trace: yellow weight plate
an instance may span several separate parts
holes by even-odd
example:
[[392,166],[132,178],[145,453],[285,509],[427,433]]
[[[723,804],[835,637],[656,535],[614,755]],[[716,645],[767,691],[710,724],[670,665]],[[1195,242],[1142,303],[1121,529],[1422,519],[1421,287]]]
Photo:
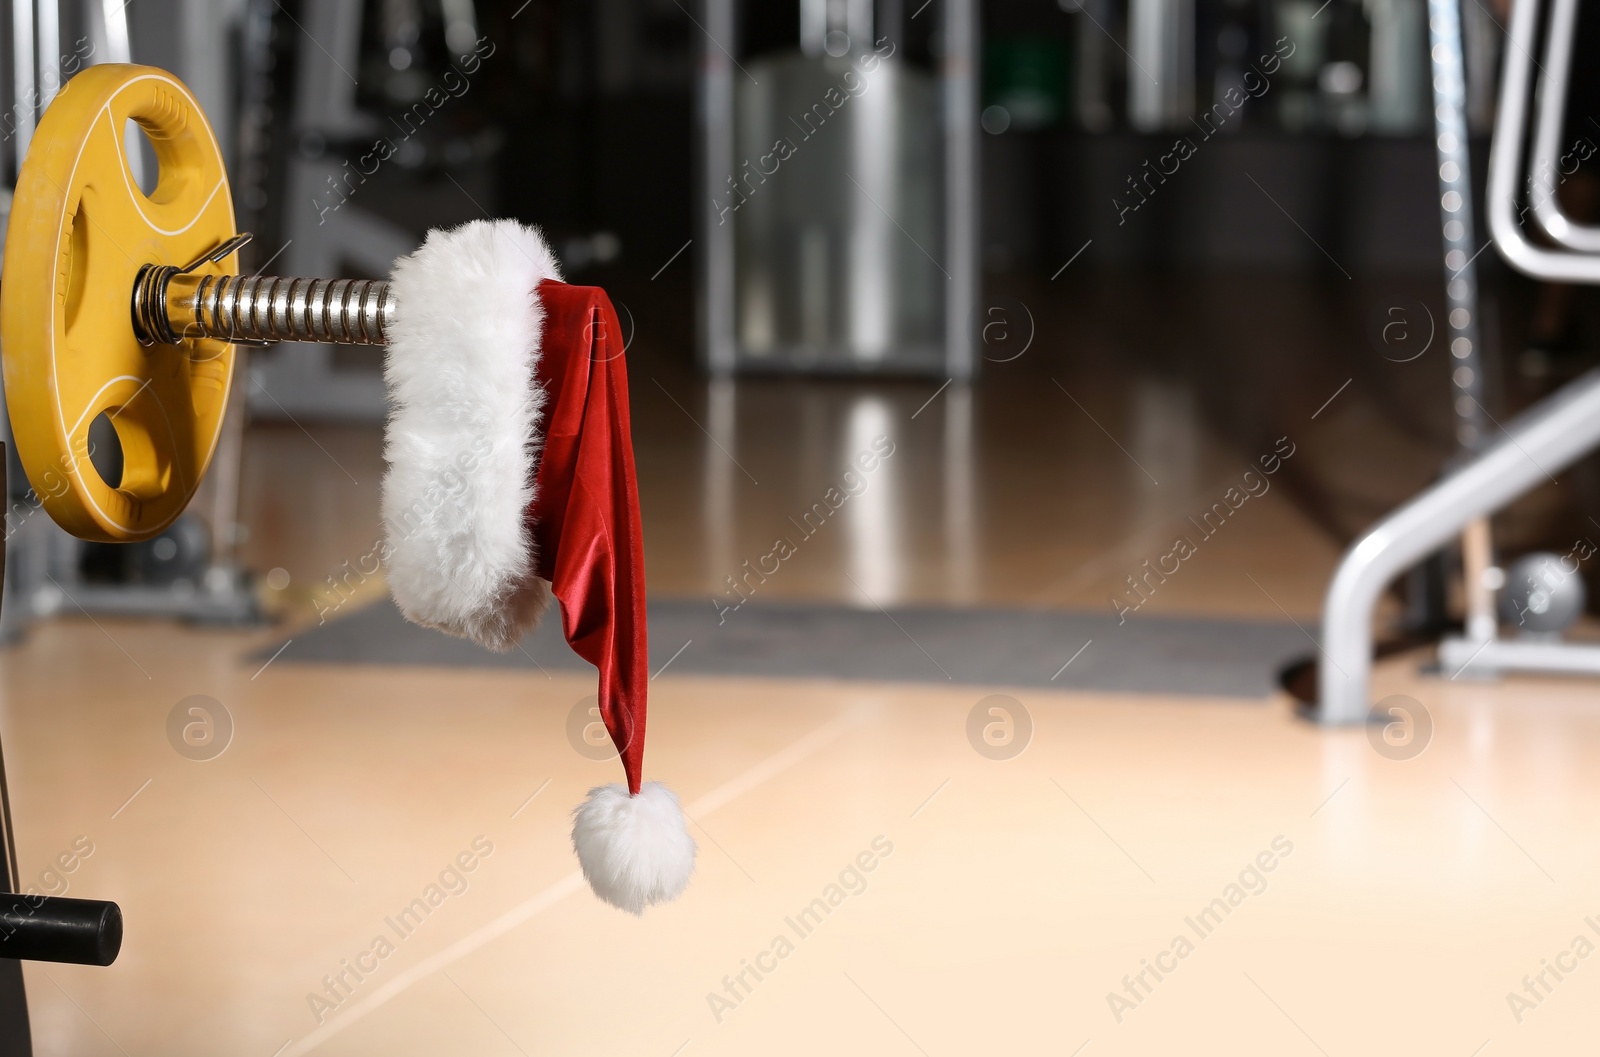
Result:
[[[179,80],[163,70],[133,65],[107,64],[86,68],[64,87],[41,118],[18,178],[6,238],[0,300],[0,351],[13,436],[28,479],[55,521],[78,538],[116,543],[155,537],[183,511],[197,489],[216,446],[233,374],[233,345],[211,340],[141,346],[133,329],[131,302],[136,274],[145,263],[183,266],[236,233],[231,198],[219,146],[196,100]],[[89,426],[102,412],[109,417],[121,444],[124,469],[116,488],[104,481],[89,459]],[[129,119],[146,132],[159,162],[159,181],[147,197],[135,183],[128,160]],[[237,273],[235,253],[202,270]]]

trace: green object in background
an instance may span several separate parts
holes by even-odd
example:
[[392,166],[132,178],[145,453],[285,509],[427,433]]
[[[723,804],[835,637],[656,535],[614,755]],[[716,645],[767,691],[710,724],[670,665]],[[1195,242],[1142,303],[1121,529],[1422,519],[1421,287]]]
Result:
[[1067,85],[1068,54],[1063,42],[1048,37],[1032,36],[999,36],[986,41],[984,49],[984,108],[999,107],[1007,113],[1009,127],[1021,130],[1039,129],[1054,124],[1068,108]]

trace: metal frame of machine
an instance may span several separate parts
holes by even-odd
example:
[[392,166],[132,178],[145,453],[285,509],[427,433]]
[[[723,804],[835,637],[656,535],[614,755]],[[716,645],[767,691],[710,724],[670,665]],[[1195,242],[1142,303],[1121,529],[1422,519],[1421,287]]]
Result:
[[[211,532],[209,564],[198,582],[183,584],[100,584],[83,581],[78,570],[82,545],[40,513],[35,504],[7,499],[6,537],[11,558],[0,616],[0,640],[16,639],[32,622],[65,610],[124,615],[152,615],[226,624],[252,623],[261,619],[261,609],[250,578],[237,562],[239,482],[246,415],[242,414],[245,395],[242,386],[235,389],[200,504]],[[35,100],[40,111],[54,95],[38,64],[59,53],[63,6],[58,0],[11,0],[13,91],[17,98]],[[83,0],[80,9],[95,47],[94,62],[130,62],[129,16],[124,3]],[[35,108],[18,106],[15,111],[17,126],[12,142],[14,172],[28,146],[37,119]],[[208,95],[223,94],[223,85],[204,85]],[[23,481],[19,465],[12,463],[13,480]]]
[[[1465,464],[1376,524],[1347,550],[1334,575],[1324,602],[1319,680],[1319,721],[1328,724],[1365,723],[1369,717],[1374,607],[1389,581],[1461,533],[1600,446],[1600,372],[1599,368],[1570,383],[1502,428],[1500,437]],[[1555,222],[1549,208],[1540,218],[1549,233],[1568,248],[1553,250],[1533,245],[1519,226],[1516,209],[1530,104],[1530,91],[1542,0],[1515,0],[1506,48],[1486,199],[1490,233],[1498,251],[1510,264],[1536,279],[1600,284],[1600,259],[1581,230]],[[1490,676],[1507,671],[1600,675],[1600,647],[1559,641],[1500,638],[1491,609],[1484,611],[1481,603],[1473,608],[1466,636],[1444,639],[1438,654],[1447,676]],[[1462,127],[1462,41],[1457,0],[1429,0],[1429,17],[1439,136]],[[1536,186],[1541,163],[1548,162],[1550,130],[1559,122],[1571,61],[1555,61],[1571,49],[1575,0],[1559,0],[1550,30],[1540,116],[1543,150],[1536,145],[1527,168],[1531,185]],[[1468,562],[1468,598],[1486,596],[1485,564]],[[1459,197],[1446,212],[1464,211]]]
[[[0,324],[11,436],[42,510],[72,538],[119,544],[157,539],[177,522],[220,452],[229,501],[237,501],[238,452],[220,444],[234,400],[234,345],[270,342],[382,344],[396,312],[384,281],[239,275],[237,252],[251,237],[237,232],[222,149],[193,93],[170,72],[122,63],[96,65],[78,75],[43,114],[19,172],[8,220]],[[15,1016],[24,988],[14,962],[34,960],[109,966],[121,948],[123,918],[114,903],[21,891],[4,777],[0,768],[0,832],[5,868],[0,887],[0,977],[0,1057],[29,1052],[27,1016]],[[114,480],[93,463],[89,430],[103,413],[122,440],[122,469]],[[135,125],[152,141],[162,174],[154,189],[139,187],[130,160],[140,139]],[[84,600],[51,576],[46,555],[30,554],[21,567],[42,574],[65,599],[88,613]],[[181,592],[169,592],[170,607],[145,610],[199,616]],[[124,244],[140,246],[140,256],[104,252]],[[133,612],[141,597],[108,594]],[[47,519],[37,517],[29,528],[42,533]]]

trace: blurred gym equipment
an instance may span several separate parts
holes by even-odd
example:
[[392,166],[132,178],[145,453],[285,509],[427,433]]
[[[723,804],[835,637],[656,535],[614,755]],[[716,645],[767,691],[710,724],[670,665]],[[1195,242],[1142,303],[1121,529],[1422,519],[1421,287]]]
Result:
[[[193,93],[165,70],[110,63],[80,71],[46,109],[18,176],[7,229],[4,285],[0,289],[0,345],[13,438],[39,504],[77,540],[143,545],[118,551],[121,578],[159,591],[206,569],[210,547],[204,527],[181,516],[222,448],[238,344],[287,341],[381,345],[396,308],[384,281],[239,276],[236,256],[251,236],[237,233],[221,149]],[[115,904],[26,893],[0,903],[0,957],[110,965],[121,945],[121,915]],[[150,139],[159,171],[152,191],[141,190],[130,146],[135,125]],[[20,892],[9,809],[0,768],[7,893]],[[0,1053],[28,1053],[26,1013],[0,1026]],[[0,1011],[21,1010],[21,977],[0,966]],[[227,453],[234,472],[226,487],[236,502],[237,450]]]
[[974,0],[941,0],[923,17],[941,20],[936,75],[907,60],[901,5],[861,0],[801,0],[797,46],[736,58],[715,42],[739,39],[734,0],[708,0],[699,88],[702,180],[700,333],[703,362],[717,375],[743,370],[845,373],[888,372],[966,379],[973,375],[977,269],[977,12]]
[[[233,212],[219,148],[188,90],[156,70],[108,64],[83,71],[58,95],[39,123],[38,135],[21,168],[6,240],[5,281],[0,297],[0,339],[4,344],[8,409],[19,456],[30,481],[57,523],[79,538],[115,542],[148,538],[165,529],[191,500],[217,446],[234,367],[232,346],[212,340],[171,355],[135,334],[125,306],[136,291],[141,257],[171,253],[195,259],[193,266],[232,263]],[[128,121],[135,121],[156,146],[161,176],[151,196],[140,191],[126,162]],[[120,480],[106,482],[88,461],[90,426],[101,413],[111,419],[122,451]],[[228,255],[204,256],[224,244]]]
[[1535,189],[1531,203],[1533,215],[1545,233],[1559,245],[1579,253],[1600,253],[1600,227],[1575,223],[1566,216],[1554,191],[1562,152],[1559,141],[1564,117],[1574,49],[1561,43],[1575,38],[1579,6],[1576,0],[1554,0],[1550,13],[1543,68],[1536,100],[1538,111],[1529,166]]
[[[1187,123],[1195,111],[1195,0],[1130,0],[1128,20],[1129,52],[1128,103],[1129,117],[1133,127],[1146,132],[1163,131]],[[1160,71],[1146,77],[1142,71]]]
[[[447,158],[452,169],[470,184],[462,170],[497,153],[504,137],[495,129],[453,135],[443,120],[427,120],[433,108],[420,100],[427,91],[437,91],[443,63],[472,55],[479,41],[480,17],[475,0],[389,0],[379,6],[358,0],[317,0],[299,5],[286,27],[289,45],[277,48],[294,75],[258,137],[258,148],[276,136],[276,155],[254,159],[263,170],[281,167],[281,184],[260,200],[275,203],[272,244],[261,247],[265,260],[291,273],[334,276],[386,274],[393,261],[415,249],[418,233],[374,210],[356,190],[393,157],[392,167],[412,171]],[[333,344],[290,344],[254,359],[247,399],[257,418],[381,423],[386,411],[379,358],[343,355]],[[272,0],[253,0],[246,13],[257,35],[269,36],[283,19],[284,6]],[[436,41],[422,33],[430,12],[437,10],[444,39]],[[451,108],[474,105],[465,99]]]
[[[84,70],[60,93],[40,122],[37,144],[21,167],[7,240],[0,317],[8,405],[20,460],[52,519],[80,539],[116,542],[147,540],[162,534],[188,506],[217,449],[234,373],[235,342],[306,341],[380,344],[395,308],[382,281],[238,277],[236,254],[250,236],[237,234],[220,149],[194,97],[175,77],[153,68],[114,64]],[[148,197],[133,183],[125,147],[129,120],[139,125],[155,146],[160,178]],[[121,454],[117,481],[105,479],[91,458],[90,426],[103,413],[115,429]]]
[[[315,203],[329,196],[329,188],[344,188],[349,178],[339,146],[357,144],[364,152],[384,130],[385,122],[357,106],[357,84],[346,71],[360,68],[362,0],[319,0],[303,7],[304,32],[296,44],[296,71],[291,112],[281,119],[290,130],[282,198],[291,203]],[[301,416],[381,423],[385,404],[379,364],[335,369],[331,346],[313,344],[281,348],[253,366],[255,381],[247,395],[253,412],[270,417]],[[322,212],[308,208],[284,209],[282,264],[290,270],[337,276],[341,267],[354,267],[359,273],[384,274],[396,258],[412,251],[417,240],[407,231],[352,201]]]
[[[5,196],[7,280],[0,290],[0,353],[4,358],[12,448],[35,488],[7,493],[0,449],[0,493],[7,494],[6,540],[17,575],[3,578],[5,636],[14,636],[31,620],[63,609],[232,623],[258,620],[259,608],[250,579],[234,562],[246,388],[231,384],[244,363],[238,345],[289,342],[379,343],[392,312],[384,283],[239,277],[238,252],[250,236],[237,234],[222,145],[190,88],[162,70],[132,66],[127,5],[119,0],[16,0],[10,6],[15,132],[10,140],[17,190]],[[0,1022],[0,1057],[24,1057],[32,1052],[20,959],[109,965],[121,949],[122,913],[114,903],[44,895],[22,884],[0,752]],[[259,75],[245,84],[242,140],[248,148],[246,206],[282,196],[281,180],[258,162],[271,151],[265,105],[275,96],[272,4],[175,0],[180,58],[218,104],[226,100],[224,27],[243,6],[243,66]],[[374,239],[352,208],[343,227],[308,233],[307,250],[337,244],[346,265],[354,253],[374,271],[385,271],[415,240],[384,227]],[[470,48],[475,35],[471,0],[446,2],[450,46]],[[81,31],[88,61],[119,64],[90,67],[62,58],[62,37]],[[360,3],[316,4],[315,18],[360,19]],[[298,85],[311,111],[327,115],[330,98],[315,84]],[[324,401],[331,391],[326,378],[312,377],[309,385]],[[375,370],[364,382],[381,407],[381,382]],[[203,495],[208,517],[192,514]]]
[[[211,623],[240,624],[260,621],[262,613],[250,576],[237,565],[239,476],[245,421],[241,390],[232,398],[234,414],[225,414],[215,442],[214,468],[201,495],[204,518],[188,515],[177,539],[147,543],[144,555],[118,553],[114,548],[82,541],[57,529],[50,519],[33,516],[43,505],[16,463],[11,474],[19,489],[8,497],[6,528],[12,560],[0,622],[0,639],[16,639],[31,622],[66,609],[95,613],[168,616]],[[59,56],[61,40],[79,33],[74,53],[88,63],[131,62],[131,33],[126,3],[86,0],[76,5],[18,0],[13,5],[12,57],[16,98],[34,103],[15,107],[14,163],[18,168],[32,136],[36,108],[45,107],[81,64],[74,56]],[[199,95],[220,103],[228,98],[228,84],[219,64],[230,5],[173,0],[184,32],[163,38],[173,57],[199,79]],[[93,463],[104,472],[120,475],[124,455],[114,423],[103,413],[88,423],[87,447]],[[128,175],[135,186],[145,186],[157,159],[144,135],[125,136]],[[160,557],[176,544],[174,560]]]
[[[1491,594],[1509,579],[1492,566],[1486,518],[1600,445],[1600,369],[1577,379],[1504,426],[1500,437],[1442,480],[1379,522],[1349,548],[1334,576],[1324,603],[1318,713],[1322,723],[1364,723],[1369,713],[1373,610],[1382,591],[1392,579],[1463,531],[1469,616],[1466,636],[1444,639],[1438,653],[1446,676],[1490,677],[1509,670],[1600,675],[1600,647],[1564,642],[1552,635],[1500,638]],[[1536,195],[1552,153],[1550,128],[1559,121],[1566,94],[1576,3],[1560,0],[1550,22],[1539,99],[1542,135],[1523,170],[1531,80],[1543,0],[1514,0],[1487,188],[1487,211],[1493,243],[1510,264],[1536,279],[1600,284],[1600,258],[1577,229],[1557,221],[1550,207],[1541,222],[1563,248],[1551,250],[1531,244],[1517,220],[1518,176],[1525,174]],[[1456,0],[1430,0],[1429,15],[1441,166],[1447,247],[1469,251],[1469,170],[1460,162],[1446,173],[1446,148],[1463,147],[1463,48]],[[1457,387],[1464,390],[1478,378],[1462,376],[1457,367]],[[1472,314],[1452,293],[1453,313]],[[1526,590],[1512,578],[1511,590]]]

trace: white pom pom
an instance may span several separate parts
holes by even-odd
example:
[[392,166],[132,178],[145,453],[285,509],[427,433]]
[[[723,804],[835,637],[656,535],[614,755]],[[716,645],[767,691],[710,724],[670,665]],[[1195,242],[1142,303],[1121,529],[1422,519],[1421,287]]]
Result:
[[586,880],[602,900],[637,915],[648,905],[674,900],[686,887],[694,867],[697,846],[687,831],[685,818],[676,795],[659,782],[643,782],[638,796],[629,796],[625,785],[611,784],[591,789],[586,800],[574,813],[573,844]]

